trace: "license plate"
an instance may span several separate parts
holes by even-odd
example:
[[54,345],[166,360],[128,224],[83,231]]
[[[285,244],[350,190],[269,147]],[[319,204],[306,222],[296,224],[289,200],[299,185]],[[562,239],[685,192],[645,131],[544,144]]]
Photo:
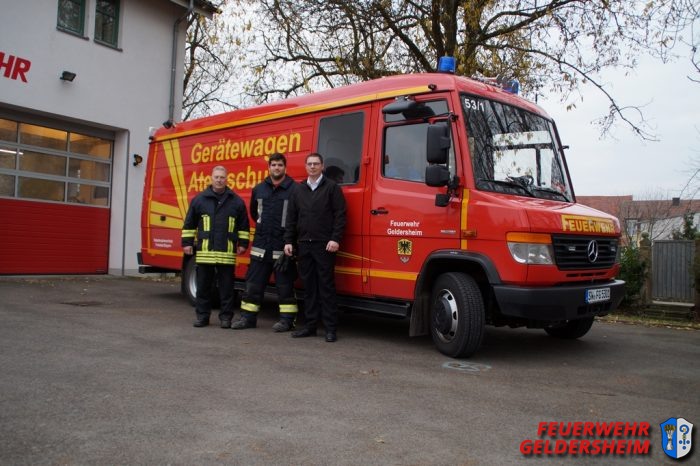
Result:
[[610,294],[610,288],[608,287],[606,288],[590,289],[586,290],[586,303],[595,303],[610,300],[611,295]]

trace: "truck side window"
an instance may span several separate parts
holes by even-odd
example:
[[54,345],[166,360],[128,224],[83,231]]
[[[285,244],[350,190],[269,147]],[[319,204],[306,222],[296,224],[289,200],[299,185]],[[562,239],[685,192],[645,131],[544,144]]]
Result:
[[353,113],[322,118],[319,125],[318,151],[324,158],[325,175],[342,185],[355,184],[359,181],[360,164],[364,139],[364,112]]
[[[416,123],[410,124],[403,114],[385,114],[384,118],[386,123],[396,123],[405,121],[409,124],[399,124],[385,127],[382,171],[383,177],[408,181],[425,182],[425,170],[427,166],[426,155],[426,139],[428,123],[421,119]],[[450,111],[445,99],[439,100],[422,102],[431,109],[434,115],[445,115]],[[454,176],[454,151],[451,147],[448,167]]]
[[428,123],[394,126],[386,128],[384,141],[383,164],[383,176],[390,178],[410,181],[425,182],[425,169],[427,165],[425,153],[427,128]]

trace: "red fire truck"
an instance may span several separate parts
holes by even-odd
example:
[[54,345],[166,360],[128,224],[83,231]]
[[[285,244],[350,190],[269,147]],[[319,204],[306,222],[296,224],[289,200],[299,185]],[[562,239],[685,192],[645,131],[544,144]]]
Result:
[[[209,185],[212,166],[221,164],[229,168],[228,185],[248,202],[252,188],[267,175],[267,156],[278,151],[288,156],[288,174],[297,180],[305,180],[304,157],[311,151],[323,154],[326,169],[338,177],[348,204],[348,221],[335,272],[339,303],[345,308],[410,319],[410,335],[430,334],[439,351],[453,357],[466,357],[478,350],[486,325],[539,328],[558,338],[579,338],[588,332],[595,318],[617,308],[624,294],[624,282],[614,279],[619,270],[619,220],[602,212],[577,204],[555,123],[539,106],[491,84],[445,73],[432,73],[389,77],[181,123],[155,131],[150,144],[142,210],[142,247],[139,257],[142,272],[182,271],[182,291],[191,299],[195,293],[194,260],[183,256],[180,245],[181,226],[190,200]],[[242,289],[249,258],[240,256],[236,269],[237,285]]]

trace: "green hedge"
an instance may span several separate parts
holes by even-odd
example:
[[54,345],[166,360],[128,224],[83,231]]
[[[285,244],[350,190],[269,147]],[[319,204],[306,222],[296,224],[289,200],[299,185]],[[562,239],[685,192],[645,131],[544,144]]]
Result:
[[622,249],[621,254],[621,268],[619,278],[625,281],[625,295],[620,307],[625,307],[636,304],[641,299],[640,292],[644,284],[647,274],[647,263],[642,257],[639,248],[634,246],[627,246]]

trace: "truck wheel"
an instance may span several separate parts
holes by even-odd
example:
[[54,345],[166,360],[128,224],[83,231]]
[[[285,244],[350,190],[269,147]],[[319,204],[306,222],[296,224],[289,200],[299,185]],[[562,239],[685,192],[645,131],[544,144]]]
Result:
[[485,314],[484,304],[480,290],[476,282],[471,276],[461,273],[445,273],[439,277],[433,288],[430,322],[432,339],[440,352],[451,357],[467,357],[473,354],[479,347],[483,338]]
[[545,332],[551,336],[564,339],[576,339],[585,335],[590,329],[594,321],[593,317],[569,321],[562,326],[545,327]]
[[181,275],[181,291],[193,307],[195,304],[197,286],[196,285],[196,262],[193,256],[186,263]]
[[[192,306],[195,306],[196,300],[197,283],[196,276],[196,263],[195,256],[189,259],[182,272],[181,279],[181,292],[187,299]],[[220,298],[216,282],[214,282],[211,289],[210,302],[212,308],[218,308],[220,305]]]

